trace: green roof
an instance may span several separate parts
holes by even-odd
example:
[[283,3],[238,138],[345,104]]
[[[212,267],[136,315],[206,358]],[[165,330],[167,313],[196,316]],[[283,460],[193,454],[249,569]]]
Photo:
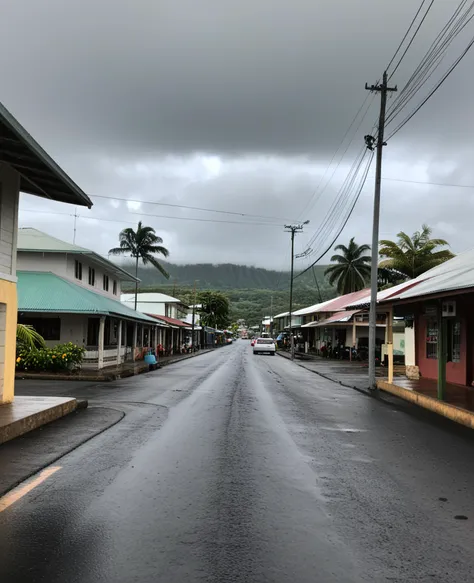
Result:
[[34,228],[26,227],[22,227],[18,229],[17,244],[17,252],[59,253],[74,254],[79,254],[88,256],[122,281],[140,281],[128,272],[111,261],[93,251],[80,246],[63,241]]
[[119,316],[132,320],[141,320],[157,324],[157,320],[130,308],[120,302],[94,292],[49,272],[34,272],[18,271],[18,312],[66,313]]

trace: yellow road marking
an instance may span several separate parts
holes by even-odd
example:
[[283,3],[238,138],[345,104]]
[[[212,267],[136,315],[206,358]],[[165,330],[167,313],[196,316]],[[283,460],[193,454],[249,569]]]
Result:
[[15,488],[0,499],[0,513],[19,500],[50,477],[59,470],[62,468],[59,466],[52,466],[44,470],[38,475],[28,480]]

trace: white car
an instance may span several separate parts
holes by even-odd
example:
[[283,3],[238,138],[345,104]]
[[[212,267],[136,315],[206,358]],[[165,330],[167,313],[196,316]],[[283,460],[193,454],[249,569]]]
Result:
[[274,339],[270,338],[258,338],[253,346],[253,353],[255,354],[268,353],[275,356],[276,348]]

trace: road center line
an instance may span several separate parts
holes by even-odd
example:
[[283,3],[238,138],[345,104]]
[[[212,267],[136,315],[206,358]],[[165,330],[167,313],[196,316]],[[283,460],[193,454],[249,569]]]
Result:
[[0,512],[2,512],[29,493],[59,470],[62,468],[59,466],[53,466],[43,470],[35,477],[33,477],[15,488],[0,499]]

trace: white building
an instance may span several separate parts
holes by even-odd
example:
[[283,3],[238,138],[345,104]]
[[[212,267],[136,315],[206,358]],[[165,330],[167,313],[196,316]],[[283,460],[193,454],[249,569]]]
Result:
[[[157,320],[128,307],[119,301],[122,281],[136,283],[135,277],[105,258],[90,250],[58,239],[32,228],[19,229],[18,238],[17,269],[18,281],[18,321],[33,326],[45,339],[48,345],[71,342],[87,349],[83,366],[98,369],[132,360],[142,359],[147,348],[155,349],[158,341],[157,329],[159,325]],[[162,328],[168,327],[165,323],[159,323]]]
[[[137,310],[167,324],[168,330],[160,332],[159,342],[163,347],[166,354],[171,354],[179,352],[184,344],[189,344],[190,338],[191,324],[186,322],[189,307],[178,299],[162,293],[143,292],[137,294]],[[135,294],[126,293],[121,296],[122,303],[133,310],[135,303]]]

